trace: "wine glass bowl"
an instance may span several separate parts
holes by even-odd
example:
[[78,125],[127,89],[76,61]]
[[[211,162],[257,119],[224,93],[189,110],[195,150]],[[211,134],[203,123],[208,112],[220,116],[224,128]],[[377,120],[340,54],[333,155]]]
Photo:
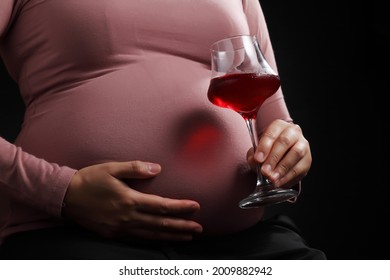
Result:
[[[280,86],[280,79],[278,75],[269,65],[263,55],[256,37],[248,35],[240,35],[216,41],[211,47],[211,78],[207,95],[209,100],[215,105],[233,110],[241,115],[245,121],[249,132],[254,150],[256,150],[258,139],[256,123],[257,114],[264,101],[275,93]],[[254,192],[239,202],[239,207],[245,209],[283,202],[296,197],[299,193],[293,189],[279,188],[273,185],[271,181],[264,177],[261,173],[261,167],[258,163],[256,167],[257,175],[257,180]]]

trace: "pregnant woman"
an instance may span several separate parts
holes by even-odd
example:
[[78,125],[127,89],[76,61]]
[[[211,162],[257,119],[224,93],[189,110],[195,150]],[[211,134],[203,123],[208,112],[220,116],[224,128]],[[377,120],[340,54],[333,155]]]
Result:
[[227,1],[205,0],[134,1],[122,0],[1,0],[0,5],[0,55],[10,75],[17,83],[26,108],[22,128],[14,144],[0,137],[0,256],[4,259],[230,259],[325,259],[323,252],[307,246],[290,220],[284,217],[264,220],[264,207],[243,210],[238,207],[238,201],[252,192],[256,178],[252,167],[256,161],[262,163],[262,172],[278,186],[300,188],[300,182],[310,169],[312,159],[309,145],[298,125],[293,123],[285,103],[281,89],[264,103],[258,115],[258,126],[262,133],[257,150],[253,151],[243,120],[237,113],[214,106],[207,100],[207,90],[210,79],[210,45],[219,39],[240,34],[256,35],[268,62],[276,70],[276,64],[262,9],[257,0],[231,0]]

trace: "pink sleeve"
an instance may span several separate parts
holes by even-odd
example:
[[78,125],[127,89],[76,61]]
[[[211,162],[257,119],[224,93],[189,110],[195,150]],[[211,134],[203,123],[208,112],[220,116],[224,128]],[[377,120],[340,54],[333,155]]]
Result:
[[[263,53],[268,62],[273,69],[277,72],[277,66],[265,18],[260,4],[258,0],[243,0],[244,10],[247,16],[249,28],[252,34],[253,35],[257,36]],[[267,99],[260,109],[258,116],[258,125],[261,131],[272,121],[275,119],[282,119],[291,122],[293,122],[286,105],[281,87],[274,95]]]
[[62,167],[54,163],[50,163],[25,152],[20,148],[8,142],[0,137],[0,193],[6,193],[12,198],[37,209],[42,210],[51,215],[60,217],[61,213],[62,202],[71,178],[75,174],[76,170],[64,166]]
[[[22,149],[0,137],[0,194],[6,194],[15,199],[36,209],[42,210],[51,215],[60,216],[63,199],[71,178],[76,170],[66,167],[62,167],[56,164],[45,161],[23,151]],[[23,1],[19,0],[0,0],[0,40],[6,33]]]

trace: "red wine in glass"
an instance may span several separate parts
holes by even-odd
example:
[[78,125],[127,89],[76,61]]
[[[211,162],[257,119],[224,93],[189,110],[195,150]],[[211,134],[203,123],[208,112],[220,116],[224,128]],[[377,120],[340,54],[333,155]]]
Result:
[[[208,93],[209,100],[215,105],[221,107],[230,109],[240,114],[245,120],[251,139],[253,147],[256,151],[258,140],[258,134],[256,130],[256,120],[258,111],[263,104],[265,100],[275,93],[280,86],[280,80],[278,75],[268,64],[261,51],[256,37],[248,35],[242,35],[220,40],[214,43],[211,47],[211,67],[212,73]],[[271,181],[264,177],[260,171],[262,167],[258,163],[256,167],[257,175],[257,179],[255,190],[246,197],[239,201],[239,207],[245,209],[283,202],[298,196],[298,192],[293,189],[287,189],[274,186]]]
[[246,119],[256,118],[257,112],[266,99],[276,92],[280,85],[280,80],[278,76],[273,74],[259,75],[251,73],[242,73],[238,74],[229,74],[211,79],[208,91],[208,99],[214,104],[218,106],[231,109],[242,115]]

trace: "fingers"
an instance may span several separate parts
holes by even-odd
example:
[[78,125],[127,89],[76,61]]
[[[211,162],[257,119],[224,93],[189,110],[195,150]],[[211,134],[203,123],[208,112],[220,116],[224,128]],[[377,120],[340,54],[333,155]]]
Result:
[[306,169],[307,164],[305,164],[303,160],[296,163],[294,167],[288,170],[284,171],[279,171],[277,167],[270,177],[271,181],[273,181],[276,187],[283,186],[290,187],[295,185],[307,175],[307,167]]
[[159,164],[139,161],[130,161],[128,162],[116,162],[104,163],[107,165],[108,171],[111,175],[117,178],[147,178],[155,176],[161,172],[161,167]]
[[[269,137],[267,145],[272,138],[274,141],[270,151],[267,158],[262,167],[262,171],[274,182],[278,180],[282,176],[288,173],[303,156],[304,151],[298,149],[297,144],[299,138],[299,134],[292,129],[286,129],[281,131],[279,135],[275,139],[270,137]],[[294,152],[295,150],[299,150],[299,152]]]
[[125,184],[121,178],[148,178],[156,175],[162,170],[159,164],[137,161],[128,162],[109,162],[86,167],[78,171],[70,184],[64,201],[67,205],[63,210],[64,217],[104,236],[109,238],[130,237],[134,235],[150,239],[173,240],[191,240],[192,236],[202,231],[202,226],[193,220],[192,215],[201,208],[199,203],[191,200],[166,198],[155,195],[142,193]]
[[[274,157],[274,161],[276,161],[283,156],[283,155],[295,140],[290,137],[297,138],[297,134],[301,134],[299,126],[293,125],[288,123],[281,120],[276,120],[263,132],[259,140],[258,146],[255,155],[255,159],[260,162],[262,162],[270,156]],[[272,155],[270,155],[271,149],[272,151]]]
[[125,225],[127,232],[132,235],[143,234],[142,238],[169,240],[191,240],[193,235],[201,233],[203,229],[200,224],[188,218],[201,208],[200,207],[199,203],[191,200],[182,200],[166,198],[155,195],[145,194],[129,188],[129,195],[132,199],[132,203],[129,207],[127,213],[129,213],[127,225]]
[[180,215],[193,213],[199,210],[201,206],[197,202],[190,200],[180,200],[176,199],[164,198],[159,196],[146,194],[141,194],[143,199],[139,199],[137,209],[140,211],[164,215]]
[[308,142],[303,135],[301,129],[298,125],[292,124],[279,120],[277,120],[268,127],[261,136],[254,158],[258,162],[262,163],[261,171],[265,175],[278,186],[283,185],[287,183],[291,184],[296,183],[306,175],[311,165],[312,158],[311,157],[310,147]]

